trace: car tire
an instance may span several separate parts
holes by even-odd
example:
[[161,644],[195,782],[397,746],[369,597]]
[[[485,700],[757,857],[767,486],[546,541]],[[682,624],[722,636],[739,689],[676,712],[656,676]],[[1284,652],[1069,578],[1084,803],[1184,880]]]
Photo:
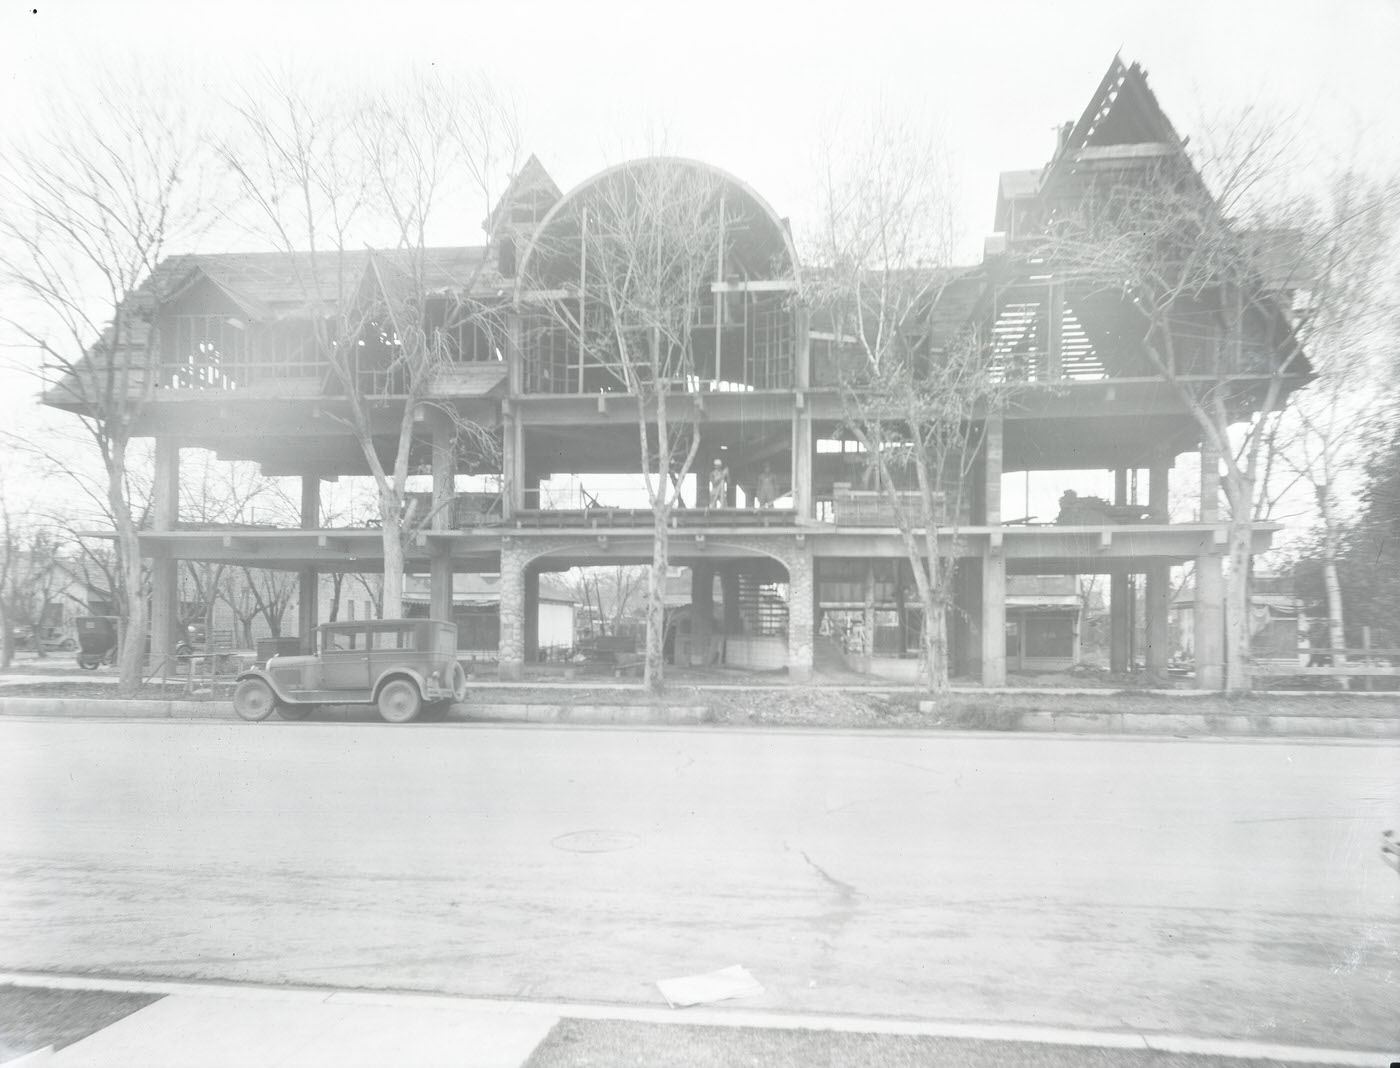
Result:
[[74,639],[70,638],[65,638],[61,644],[61,650],[67,652],[73,652],[76,648],[76,643]]
[[465,700],[467,692],[467,674],[459,661],[454,661],[451,684],[454,696],[453,700],[460,702]]
[[101,662],[100,658],[92,658],[80,655],[77,659],[78,666],[85,670],[95,670],[100,666]]
[[423,702],[417,686],[411,681],[401,678],[389,680],[381,689],[377,699],[379,715],[384,721],[392,723],[407,723],[417,718],[422,709]]
[[238,682],[233,695],[233,706],[237,715],[246,721],[255,722],[265,720],[277,710],[278,702],[272,689],[263,679],[251,678]]
[[307,704],[287,704],[283,703],[277,705],[276,712],[283,720],[298,721],[308,718],[318,706]]

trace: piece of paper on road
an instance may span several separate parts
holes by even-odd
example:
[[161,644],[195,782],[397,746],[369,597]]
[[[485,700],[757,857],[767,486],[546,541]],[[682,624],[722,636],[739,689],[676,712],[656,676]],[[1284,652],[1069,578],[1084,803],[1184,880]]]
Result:
[[710,973],[657,981],[657,985],[670,1007],[677,1008],[763,993],[763,988],[745,968],[739,964]]

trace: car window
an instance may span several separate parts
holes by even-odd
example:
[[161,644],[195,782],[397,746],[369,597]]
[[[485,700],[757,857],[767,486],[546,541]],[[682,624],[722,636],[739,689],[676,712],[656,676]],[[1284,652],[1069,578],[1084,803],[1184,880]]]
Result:
[[402,629],[394,628],[395,629],[377,630],[371,633],[372,648],[378,650],[396,650],[404,647],[404,633]]
[[324,651],[330,652],[341,651],[352,651],[363,648],[362,640],[364,635],[362,631],[334,631],[328,632],[328,644]]

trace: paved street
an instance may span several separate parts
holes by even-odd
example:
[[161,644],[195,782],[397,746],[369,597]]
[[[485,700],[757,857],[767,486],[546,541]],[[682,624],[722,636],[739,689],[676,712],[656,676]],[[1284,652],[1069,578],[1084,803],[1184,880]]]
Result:
[[0,734],[0,968],[443,991],[483,996],[660,1004],[654,980],[742,963],[767,989],[743,1009],[1005,1021],[1048,1026],[1162,1031],[1330,1046],[1391,1048],[1400,1043],[1400,879],[1377,858],[1379,831],[1400,824],[1400,746],[1197,742],[704,729],[646,731],[437,725],[45,722],[8,720]]

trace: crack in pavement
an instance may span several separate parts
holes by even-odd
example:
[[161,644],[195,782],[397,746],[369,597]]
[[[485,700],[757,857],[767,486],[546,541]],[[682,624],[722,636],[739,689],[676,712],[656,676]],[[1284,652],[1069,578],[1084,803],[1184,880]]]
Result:
[[837,891],[840,896],[848,901],[860,896],[860,892],[852,885],[834,877],[812,859],[805,850],[798,850],[800,854],[806,863],[824,880]]

